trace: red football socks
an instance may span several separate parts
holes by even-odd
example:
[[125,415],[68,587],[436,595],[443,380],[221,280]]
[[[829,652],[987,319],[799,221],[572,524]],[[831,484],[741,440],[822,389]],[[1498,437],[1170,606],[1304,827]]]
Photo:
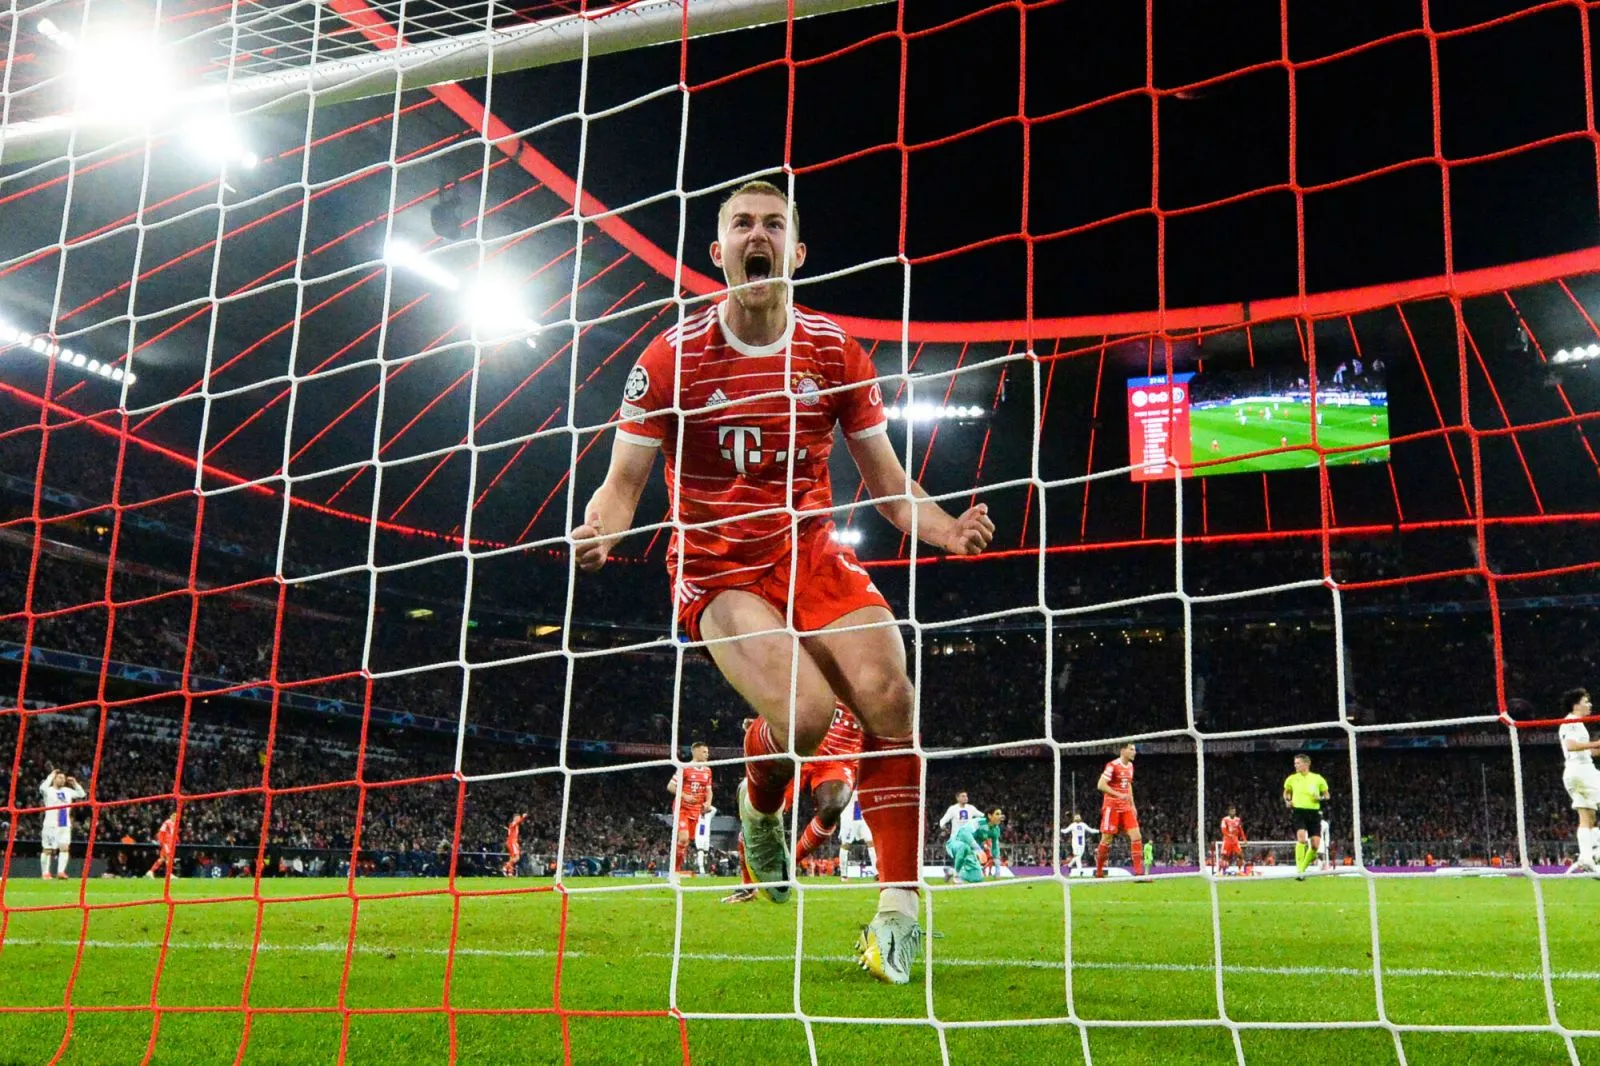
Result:
[[883,738],[870,736],[864,737],[864,752],[899,751],[904,753],[887,757],[861,759],[858,794],[863,817],[871,831],[878,855],[878,878],[880,882],[917,882],[920,874],[918,840],[923,807],[920,784],[922,759],[911,750],[911,737]]
[[[768,814],[778,812],[783,804],[785,789],[793,775],[794,765],[789,759],[768,759],[746,764],[745,775],[749,800],[756,810]],[[777,742],[764,719],[757,718],[746,731],[744,742],[745,755],[749,757],[785,754],[787,749]]]
[[1131,842],[1130,847],[1133,869],[1135,876],[1141,876],[1145,873],[1142,842]]
[[796,849],[795,860],[797,864],[802,861],[833,836],[835,831],[831,828],[824,828],[817,818],[813,817],[801,834]]
[[1097,846],[1096,852],[1095,877],[1103,877],[1109,853],[1109,844],[1103,840]]

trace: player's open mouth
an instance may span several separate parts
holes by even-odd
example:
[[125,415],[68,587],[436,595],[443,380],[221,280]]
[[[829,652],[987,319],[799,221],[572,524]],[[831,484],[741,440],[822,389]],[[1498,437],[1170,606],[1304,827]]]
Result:
[[766,280],[772,275],[772,260],[770,256],[764,253],[753,253],[745,260],[745,274],[748,281],[756,282]]

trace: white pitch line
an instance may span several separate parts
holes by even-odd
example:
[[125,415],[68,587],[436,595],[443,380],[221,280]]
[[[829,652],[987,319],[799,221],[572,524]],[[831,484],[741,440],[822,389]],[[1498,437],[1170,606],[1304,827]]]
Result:
[[[1387,978],[1448,978],[1531,981],[1543,979],[1539,971],[1456,970],[1439,968],[1387,968],[1382,973]],[[1372,977],[1372,968],[1321,966],[1272,966],[1224,964],[1224,973],[1241,975]],[[1074,961],[1074,971],[1152,972],[1159,973],[1214,973],[1214,966],[1196,964],[1148,962]],[[561,953],[548,949],[456,948],[456,957],[529,958],[611,958],[612,954],[571,950]],[[934,967],[971,968],[1005,967],[1061,971],[1065,963],[1049,960],[953,958],[935,955]],[[682,953],[677,956],[682,961],[793,964],[794,954]],[[446,956],[447,948],[388,946],[357,943],[354,953],[365,955],[399,955]],[[336,942],[278,944],[263,942],[258,949],[263,952],[346,953],[347,944]],[[168,949],[249,952],[250,944],[173,940]],[[90,949],[155,950],[162,946],[158,941],[85,940],[83,946]],[[31,939],[8,937],[0,948],[33,947],[78,948],[80,941],[65,939]],[[1562,980],[1600,980],[1600,971],[1552,971],[1552,978]],[[856,963],[854,956],[806,954],[806,963]],[[669,952],[632,952],[627,957],[669,960],[674,956]]]

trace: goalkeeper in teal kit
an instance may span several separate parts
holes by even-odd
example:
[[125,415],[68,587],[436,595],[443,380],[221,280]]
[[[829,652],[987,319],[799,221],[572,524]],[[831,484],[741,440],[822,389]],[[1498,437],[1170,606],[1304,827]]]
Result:
[[985,855],[998,865],[999,846],[1004,816],[997,808],[984,822],[976,826],[969,822],[961,823],[945,845],[954,870],[953,878],[965,883],[979,883],[985,879],[981,863]]
[[984,880],[979,858],[981,850],[976,838],[976,827],[970,822],[962,822],[946,842],[945,849],[954,872],[946,878],[947,882],[957,879],[964,883],[978,883]]

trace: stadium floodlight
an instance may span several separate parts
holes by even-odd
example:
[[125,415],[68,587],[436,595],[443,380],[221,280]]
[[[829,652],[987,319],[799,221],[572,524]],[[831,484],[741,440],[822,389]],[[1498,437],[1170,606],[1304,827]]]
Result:
[[224,114],[211,113],[194,117],[184,126],[183,139],[192,151],[220,166],[238,165],[246,169],[253,169],[259,164],[259,157],[246,143],[237,124]]
[[177,86],[175,71],[164,50],[152,36],[124,27],[108,25],[97,28],[94,34],[71,44],[73,81],[79,112],[105,120],[148,123],[167,113],[176,98]]
[[985,413],[983,409],[976,405],[937,405],[925,403],[916,404],[891,405],[886,408],[886,414],[889,419],[917,422],[974,420],[983,417]]
[[130,386],[137,381],[136,375],[112,364],[91,358],[84,353],[56,344],[46,335],[33,333],[20,329],[10,322],[0,319],[0,347],[14,346],[35,352],[45,360],[54,361],[60,366],[78,370],[116,382],[125,382]]
[[852,547],[860,545],[863,540],[863,534],[859,529],[849,528],[836,528],[830,532],[830,537],[834,542]]
[[391,268],[409,270],[445,290],[461,293],[461,304],[475,336],[482,341],[503,341],[521,337],[530,347],[535,347],[541,326],[527,314],[511,283],[491,276],[481,277],[468,286],[413,245],[401,238],[392,238],[386,243],[384,260]]
[[504,281],[489,276],[475,281],[463,294],[463,304],[475,336],[482,340],[505,340],[520,337],[531,347],[535,347],[540,326],[528,316],[512,286]]
[[384,262],[392,268],[407,270],[418,275],[440,287],[452,291],[460,289],[460,283],[453,275],[422,253],[420,249],[401,239],[391,238],[385,246]]
[[1551,361],[1557,364],[1562,364],[1600,359],[1600,344],[1591,344],[1585,347],[1581,345],[1570,349],[1561,349],[1554,354]]
[[384,261],[398,271],[407,271],[453,292],[462,287],[455,275],[422,254],[422,250],[397,237],[390,237],[384,248]]
[[70,50],[76,47],[76,40],[71,34],[60,28],[51,18],[45,17],[38,20],[35,27],[39,33],[57,46],[65,50]]

